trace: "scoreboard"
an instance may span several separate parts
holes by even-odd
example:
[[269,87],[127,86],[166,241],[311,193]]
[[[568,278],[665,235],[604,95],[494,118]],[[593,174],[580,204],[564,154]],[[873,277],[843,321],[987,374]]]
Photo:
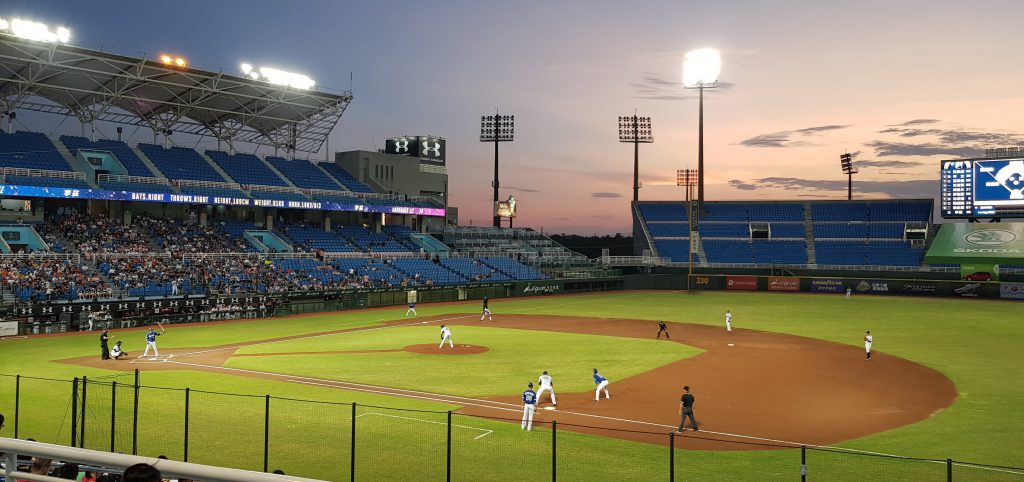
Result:
[[1024,157],[1010,159],[973,159],[941,161],[941,213],[944,218],[1011,217],[1024,217]]

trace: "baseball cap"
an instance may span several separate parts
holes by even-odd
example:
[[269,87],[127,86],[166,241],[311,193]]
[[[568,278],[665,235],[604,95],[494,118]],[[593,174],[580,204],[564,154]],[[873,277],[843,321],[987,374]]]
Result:
[[533,383],[531,382],[529,382],[528,385],[529,388],[532,388],[533,387]]
[[683,389],[688,391],[691,388],[688,386],[689,385],[683,387]]

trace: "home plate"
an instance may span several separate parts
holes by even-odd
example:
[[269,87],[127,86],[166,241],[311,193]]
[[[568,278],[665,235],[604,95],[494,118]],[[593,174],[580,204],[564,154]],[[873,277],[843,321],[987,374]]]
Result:
[[728,343],[730,344],[726,344],[731,347],[736,345],[732,344],[734,343]]

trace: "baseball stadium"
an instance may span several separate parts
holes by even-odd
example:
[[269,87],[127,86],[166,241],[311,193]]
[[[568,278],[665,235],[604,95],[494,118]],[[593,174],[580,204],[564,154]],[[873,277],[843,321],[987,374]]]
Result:
[[[1024,149],[1001,146],[940,161],[934,197],[853,198],[857,167],[849,154],[839,157],[849,198],[719,199],[706,192],[703,128],[704,90],[718,87],[717,52],[703,48],[687,57],[683,81],[700,94],[699,168],[678,171],[679,198],[640,200],[639,144],[653,142],[650,117],[620,116],[619,141],[633,144],[633,200],[619,203],[633,225],[628,251],[588,256],[539,229],[512,225],[530,205],[530,191],[500,188],[499,144],[515,141],[515,117],[495,110],[479,119],[479,141],[494,144],[493,175],[486,226],[464,221],[450,201],[448,150],[467,149],[437,134],[396,135],[360,150],[330,150],[331,132],[360,128],[355,91],[324,88],[307,75],[246,62],[231,70],[204,70],[178,54],[149,55],[82,46],[69,29],[0,13],[0,460],[0,481],[436,481],[576,480],[599,481],[1024,481],[1023,326],[1015,313],[1024,299],[1024,222]],[[479,164],[491,167],[490,146]]]

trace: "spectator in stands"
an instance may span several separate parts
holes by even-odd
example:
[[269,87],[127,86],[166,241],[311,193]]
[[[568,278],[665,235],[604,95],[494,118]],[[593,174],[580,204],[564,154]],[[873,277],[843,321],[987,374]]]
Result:
[[141,463],[130,466],[125,471],[122,480],[124,482],[161,482],[161,473],[154,467],[150,465]]
[[[48,475],[52,467],[52,460],[50,459],[39,457],[32,457],[32,464],[29,473],[35,475]],[[29,482],[22,480],[18,482]]]
[[64,463],[61,467],[56,470],[54,476],[58,478],[72,480],[78,480],[79,470],[78,464],[74,463]]

